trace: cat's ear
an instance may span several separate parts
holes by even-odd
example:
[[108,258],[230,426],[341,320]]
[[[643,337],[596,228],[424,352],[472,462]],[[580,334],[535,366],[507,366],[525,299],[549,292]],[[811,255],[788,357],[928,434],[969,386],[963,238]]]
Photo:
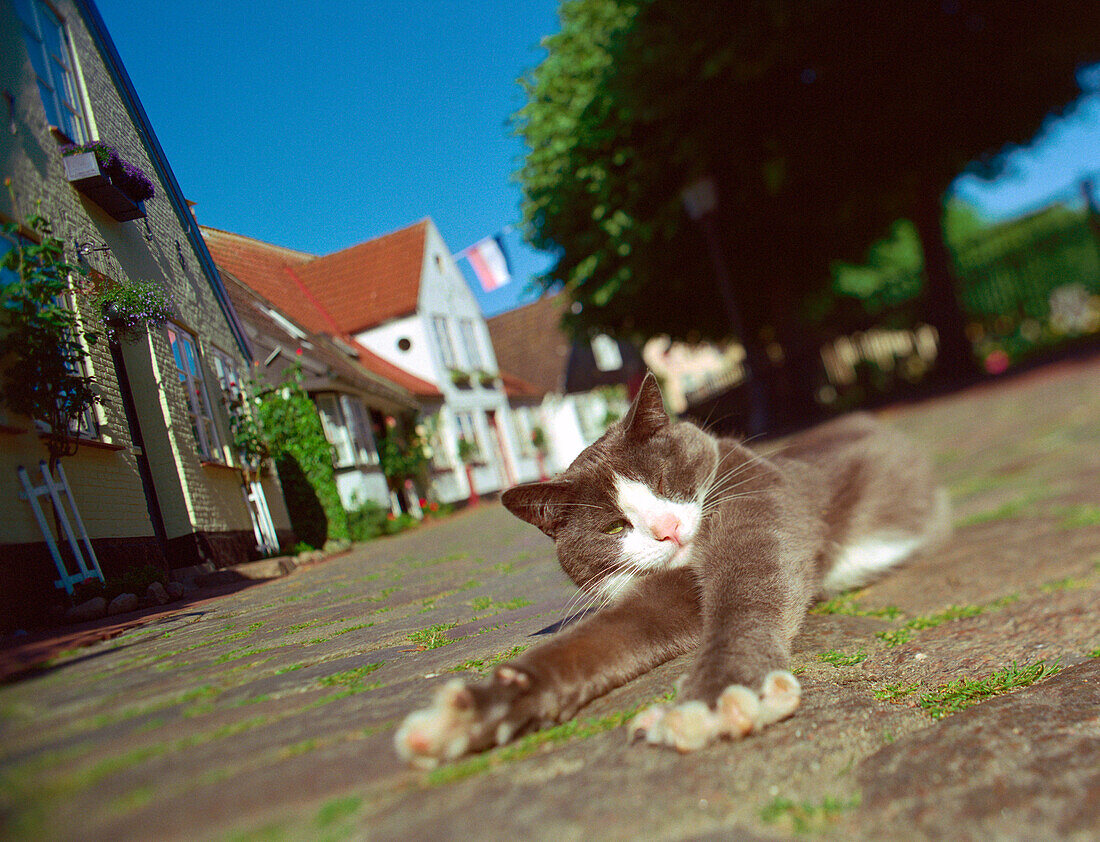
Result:
[[515,486],[502,493],[501,501],[508,510],[521,519],[536,526],[551,538],[555,538],[559,527],[564,519],[565,511],[571,492],[567,484],[559,482],[533,482]]
[[664,408],[663,398],[655,375],[648,371],[623,422],[627,437],[639,441],[646,439],[669,424],[669,418]]

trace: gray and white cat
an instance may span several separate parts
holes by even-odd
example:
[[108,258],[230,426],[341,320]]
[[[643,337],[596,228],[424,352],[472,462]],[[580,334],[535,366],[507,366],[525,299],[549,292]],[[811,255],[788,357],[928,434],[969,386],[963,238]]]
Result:
[[571,718],[588,701],[693,648],[697,652],[674,706],[651,706],[630,723],[633,737],[691,752],[721,738],[740,738],[792,714],[800,703],[801,687],[789,670],[791,644],[813,599],[860,585],[948,533],[947,497],[935,487],[929,461],[911,442],[866,415],[846,416],[792,438],[775,455],[759,456],[737,440],[711,436],[690,423],[669,421],[655,377],[649,374],[628,413],[553,481],[516,486],[503,495],[504,506],[554,539],[562,568],[585,593],[602,598],[604,607],[496,669],[489,680],[473,685],[454,680],[439,690],[430,708],[409,714],[394,738],[399,755],[421,767],[509,741],[519,734]]

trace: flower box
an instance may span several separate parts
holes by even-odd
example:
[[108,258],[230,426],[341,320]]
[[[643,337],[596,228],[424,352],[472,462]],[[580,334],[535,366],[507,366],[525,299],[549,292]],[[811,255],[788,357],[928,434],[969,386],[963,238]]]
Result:
[[62,150],[66,179],[81,193],[118,221],[127,221],[145,217],[144,200],[153,197],[153,184],[141,170],[123,161],[111,147],[101,143],[95,143],[84,146],[71,146]]

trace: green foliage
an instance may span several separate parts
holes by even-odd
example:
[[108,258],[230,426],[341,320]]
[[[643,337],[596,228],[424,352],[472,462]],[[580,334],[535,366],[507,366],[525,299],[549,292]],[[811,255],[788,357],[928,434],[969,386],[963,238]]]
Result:
[[36,243],[19,236],[19,225],[12,223],[3,224],[3,231],[15,240],[15,246],[3,256],[0,266],[14,273],[17,278],[0,292],[0,360],[4,360],[4,402],[14,411],[44,423],[47,428],[45,440],[52,471],[60,458],[74,454],[79,446],[77,431],[84,414],[100,400],[93,390],[93,379],[82,372],[86,354],[80,338],[92,345],[98,337],[94,332],[82,330],[75,310],[67,300],[71,290],[70,279],[73,273],[83,274],[83,270],[64,261],[63,242],[54,236],[48,219],[36,214],[28,218],[25,224],[41,241]]
[[457,445],[457,453],[459,460],[465,464],[471,464],[480,460],[481,456],[480,451],[476,443],[465,438],[459,438]]
[[389,510],[372,501],[368,501],[357,508],[347,512],[348,537],[353,541],[365,541],[386,535],[393,535],[415,526],[419,523],[413,516],[405,513],[395,517]]
[[395,425],[388,427],[384,434],[378,437],[377,446],[383,471],[393,487],[402,485],[406,479],[418,477],[430,463],[431,455],[427,440],[415,430],[403,434]]
[[848,654],[835,650],[819,654],[818,659],[835,667],[852,666],[860,663],[866,659],[867,653],[861,648],[859,651],[853,654]]
[[1020,668],[1015,662],[1010,666],[998,671],[983,680],[960,679],[940,687],[937,691],[922,696],[918,704],[934,719],[939,719],[972,706],[993,696],[1030,685],[1044,678],[1057,674],[1062,668],[1057,662],[1049,666],[1043,661]]
[[135,281],[126,283],[111,283],[98,290],[92,299],[96,309],[103,315],[106,332],[109,338],[135,338],[149,325],[162,326],[176,313],[170,293],[157,283]]
[[[719,297],[705,239],[681,207],[681,191],[704,174],[714,179],[719,204],[709,223],[727,263],[751,364],[758,360],[760,333],[771,328],[781,344],[796,347],[808,341],[802,305],[828,289],[833,262],[860,263],[878,239],[870,272],[851,274],[840,283],[880,310],[911,299],[918,287],[914,269],[924,267],[928,306],[921,315],[936,324],[942,345],[969,355],[942,245],[942,195],[965,168],[993,178],[1004,167],[998,149],[1031,140],[1047,114],[1078,97],[1075,70],[1096,48],[1080,27],[1080,2],[1056,0],[1036,10],[1011,4],[981,18],[981,29],[967,27],[976,17],[938,4],[894,4],[869,14],[862,4],[793,0],[733,5],[724,0],[569,0],[560,6],[561,31],[544,42],[549,54],[524,82],[528,101],[513,119],[529,150],[519,172],[527,237],[534,245],[561,257],[540,283],[561,284],[582,307],[565,318],[577,331],[726,338],[734,323]],[[900,219],[911,219],[923,246],[918,254]]]
[[278,470],[293,528],[302,541],[314,547],[322,547],[327,539],[348,538],[346,517],[335,482],[330,445],[325,437],[316,409],[302,385],[301,369],[296,367],[290,370],[279,385],[263,390],[253,399],[256,418]]
[[784,819],[790,822],[792,829],[797,833],[822,832],[844,812],[853,809],[860,804],[859,796],[848,799],[826,797],[820,803],[798,802],[782,797],[776,797],[761,809],[761,818],[767,824],[773,824]]

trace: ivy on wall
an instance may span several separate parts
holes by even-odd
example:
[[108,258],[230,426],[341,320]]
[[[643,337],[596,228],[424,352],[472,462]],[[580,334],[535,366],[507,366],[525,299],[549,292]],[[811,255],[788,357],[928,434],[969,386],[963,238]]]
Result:
[[83,329],[72,306],[67,300],[73,289],[69,279],[83,271],[65,261],[62,241],[53,235],[48,219],[36,213],[27,219],[24,227],[9,222],[1,227],[14,246],[0,260],[0,268],[12,273],[0,293],[0,359],[4,359],[3,401],[13,410],[45,424],[44,440],[49,456],[49,468],[52,473],[61,457],[74,455],[79,445],[79,426],[89,409],[99,401],[92,378],[85,374],[86,352],[80,338],[92,345],[98,334]]
[[283,489],[292,526],[300,541],[319,549],[329,539],[343,539],[348,537],[346,514],[341,502],[335,481],[331,448],[326,438],[316,409],[302,385],[302,374],[299,366],[288,371],[280,384],[258,391],[253,403],[267,449],[275,463]]

